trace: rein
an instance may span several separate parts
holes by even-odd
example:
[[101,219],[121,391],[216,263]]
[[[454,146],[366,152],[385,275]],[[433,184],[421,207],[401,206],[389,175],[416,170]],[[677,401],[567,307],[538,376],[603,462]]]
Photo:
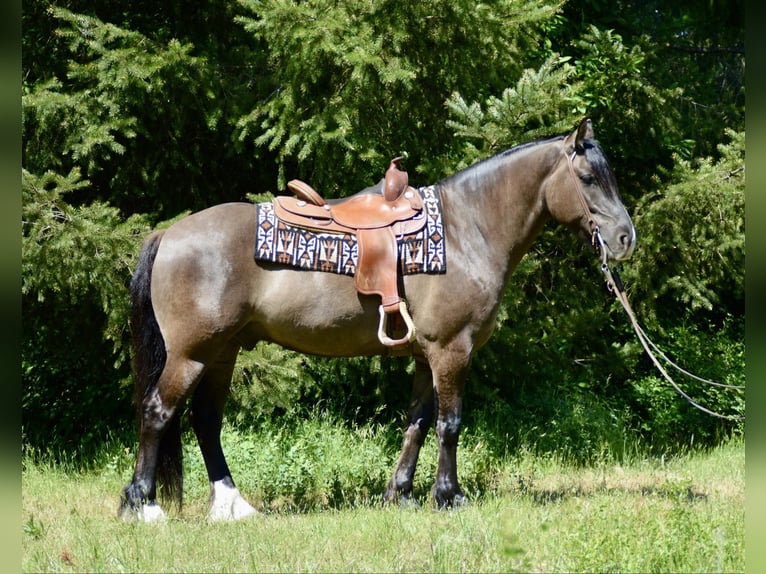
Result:
[[597,225],[589,208],[579,184],[573,165],[573,161],[577,153],[576,149],[571,155],[567,155],[568,168],[591,230],[591,241],[601,257],[601,270],[604,275],[608,289],[615,294],[629,318],[632,326],[643,348],[661,374],[681,396],[693,406],[706,414],[727,420],[744,421],[745,416],[726,415],[713,411],[701,405],[684,392],[667,372],[658,359],[657,354],[671,366],[681,373],[702,383],[726,389],[743,390],[745,386],[723,384],[702,378],[681,368],[668,358],[649,338],[641,327],[629,302],[622,282],[616,269],[609,269],[606,247]]

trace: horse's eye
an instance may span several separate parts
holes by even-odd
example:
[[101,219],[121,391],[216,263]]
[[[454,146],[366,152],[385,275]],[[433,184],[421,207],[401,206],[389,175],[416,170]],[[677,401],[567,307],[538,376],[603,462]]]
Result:
[[595,179],[593,175],[589,173],[587,173],[580,175],[580,177],[581,181],[586,185],[592,185],[595,181]]

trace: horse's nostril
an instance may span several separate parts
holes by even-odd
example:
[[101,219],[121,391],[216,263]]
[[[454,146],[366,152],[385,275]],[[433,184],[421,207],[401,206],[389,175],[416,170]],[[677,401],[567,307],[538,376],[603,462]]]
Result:
[[621,246],[627,248],[633,245],[635,242],[636,237],[634,228],[622,234],[620,234],[618,238]]
[[619,233],[617,237],[622,253],[621,257],[626,259],[632,256],[636,242],[636,236],[635,229],[626,229],[623,233]]

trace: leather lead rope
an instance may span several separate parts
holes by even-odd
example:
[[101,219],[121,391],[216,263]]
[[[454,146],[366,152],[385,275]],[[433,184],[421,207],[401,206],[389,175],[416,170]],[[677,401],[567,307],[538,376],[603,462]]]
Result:
[[728,385],[707,380],[697,376],[681,368],[671,361],[648,337],[641,327],[629,302],[622,283],[617,271],[609,268],[606,248],[598,226],[595,221],[579,184],[579,179],[575,172],[573,163],[578,151],[574,150],[571,155],[566,155],[569,171],[578,197],[588,221],[591,232],[591,239],[592,243],[602,258],[601,269],[604,274],[608,289],[614,293],[629,317],[633,328],[643,348],[661,374],[683,398],[696,408],[709,415],[728,420],[739,421],[745,421],[745,416],[726,415],[710,410],[696,402],[686,393],[679,386],[666,371],[653,351],[653,349],[670,365],[682,373],[690,377],[706,384],[729,389],[743,390],[745,386]]
[[[668,359],[665,355],[648,337],[641,327],[629,302],[621,280],[617,271],[609,268],[604,261],[600,267],[605,276],[608,289],[614,293],[629,317],[633,328],[646,353],[663,376],[683,398],[696,408],[709,415],[728,420],[739,421],[745,421],[745,416],[726,415],[713,411],[701,405],[684,392],[668,373],[652,350],[653,349],[666,361],[680,372],[706,384],[729,389],[743,390],[744,386],[722,384],[704,379],[686,371]],[[600,244],[602,241],[599,234],[598,239]]]

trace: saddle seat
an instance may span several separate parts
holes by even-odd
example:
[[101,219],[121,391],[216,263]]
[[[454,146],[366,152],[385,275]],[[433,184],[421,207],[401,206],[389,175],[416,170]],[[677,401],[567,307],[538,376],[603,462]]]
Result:
[[[288,186],[298,197],[278,196],[273,201],[275,217],[290,225],[319,232],[352,234],[356,236],[358,244],[358,260],[354,278],[357,291],[369,295],[379,295],[381,299],[378,338],[385,346],[392,347],[412,342],[416,334],[405,300],[398,294],[398,247],[396,237],[417,232],[426,225],[426,217],[423,203],[420,193],[408,185],[408,174],[398,169],[397,163],[402,158],[395,158],[390,164],[382,184],[344,199],[328,202],[308,184],[299,180],[289,181]],[[387,333],[388,315],[400,314],[407,328],[407,333],[403,338],[393,339]]]
[[[425,223],[425,217],[421,195],[414,189],[410,188],[394,201],[388,201],[379,193],[362,192],[336,202],[311,203],[302,198],[285,196],[279,196],[274,199],[275,213],[279,219],[296,226],[326,232],[349,233],[357,230],[395,227],[395,236],[418,231]],[[303,182],[295,180],[288,183],[288,187],[294,191],[299,185],[308,186]],[[306,187],[300,187],[305,192]]]

